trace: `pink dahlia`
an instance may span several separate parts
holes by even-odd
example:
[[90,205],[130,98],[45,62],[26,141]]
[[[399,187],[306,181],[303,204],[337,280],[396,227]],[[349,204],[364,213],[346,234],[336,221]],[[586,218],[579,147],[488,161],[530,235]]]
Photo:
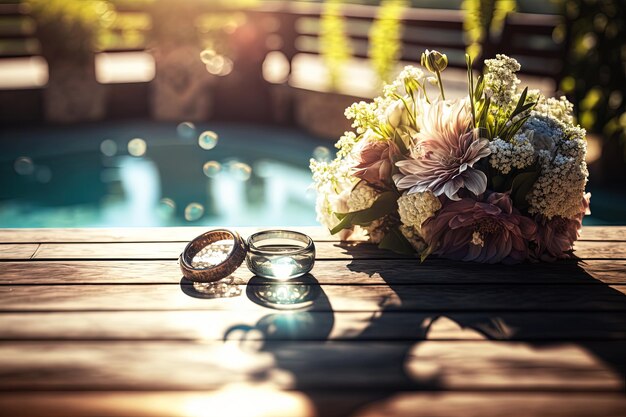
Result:
[[482,202],[469,198],[464,198],[457,201],[443,200],[443,206],[436,215],[426,220],[422,226],[422,232],[426,242],[433,253],[442,257],[457,260],[491,263],[503,262],[508,263],[519,263],[528,257],[528,242],[534,240],[537,227],[533,220],[524,216],[514,207],[508,194],[492,192]]
[[389,186],[392,182],[392,172],[395,163],[402,158],[401,152],[396,144],[391,140],[385,140],[365,137],[361,142],[357,157],[358,164],[355,167],[354,176],[364,180],[372,185]]
[[398,189],[409,189],[408,193],[431,191],[437,196],[444,194],[452,200],[459,200],[457,193],[462,188],[466,188],[477,196],[485,191],[488,179],[483,172],[473,167],[476,162],[490,154],[489,141],[479,137],[477,129],[472,128],[472,117],[469,102],[465,99],[452,101],[436,101],[431,104],[424,101],[418,103],[416,112],[419,116],[418,124],[420,131],[415,135],[416,143],[411,152],[411,158],[396,163],[402,173],[393,177]]
[[556,216],[549,220],[542,216],[536,216],[538,227],[537,240],[537,244],[532,254],[535,259],[546,261],[553,261],[559,259],[572,258],[573,245],[580,235],[580,231],[584,215],[590,214],[589,205],[591,195],[588,193],[583,196],[580,208],[580,213],[571,219],[568,219]]

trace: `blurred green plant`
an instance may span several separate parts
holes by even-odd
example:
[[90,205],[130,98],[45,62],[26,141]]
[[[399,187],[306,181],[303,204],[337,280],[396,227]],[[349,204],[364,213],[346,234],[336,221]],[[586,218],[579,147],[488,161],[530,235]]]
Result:
[[497,36],[502,30],[504,26],[506,15],[516,10],[516,0],[463,0],[462,4],[462,8],[465,14],[464,25],[467,46],[466,51],[471,57],[477,57],[481,55],[482,51],[482,46],[485,42],[490,40],[492,36]]
[[41,41],[43,54],[49,60],[78,61],[82,62],[91,60],[95,50],[101,46],[106,36],[106,31],[116,19],[115,9],[109,1],[103,0],[24,0],[28,4],[37,23],[38,37]]
[[99,45],[99,49],[105,50],[128,49],[141,49],[146,47],[147,43],[147,38],[152,26],[152,21],[151,17],[147,11],[147,7],[152,4],[155,0],[109,0],[116,10],[115,19],[108,27]]
[[352,55],[352,50],[349,38],[346,33],[346,29],[345,20],[341,14],[341,0],[325,0],[320,25],[320,53],[329,72],[330,78],[331,88],[335,89],[338,86],[341,70],[345,63],[349,60]]
[[589,131],[601,133],[608,139],[620,139],[626,156],[626,51],[626,3],[622,0],[558,0],[564,19],[563,27],[558,27],[557,31],[564,32],[569,44],[569,48],[565,71],[567,75],[563,78],[560,88],[574,100],[579,123]]
[[403,11],[407,5],[407,1],[403,0],[382,0],[379,8],[378,15],[371,27],[369,34],[369,49],[368,53],[375,71],[379,78],[384,83],[389,83],[393,77],[393,72],[401,55],[402,45],[401,39],[402,33],[402,24],[401,20]]

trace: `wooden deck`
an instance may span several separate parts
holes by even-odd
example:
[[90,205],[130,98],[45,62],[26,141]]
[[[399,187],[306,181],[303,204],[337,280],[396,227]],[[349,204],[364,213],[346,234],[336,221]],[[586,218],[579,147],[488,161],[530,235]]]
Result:
[[[626,227],[587,227],[576,247],[580,262],[511,266],[488,266],[431,259],[424,263],[377,249],[365,243],[339,243],[316,228],[301,228],[316,239],[318,259],[311,276],[273,288],[241,266],[229,281],[212,288],[196,287],[183,280],[176,261],[186,242],[204,230],[195,228],[159,229],[60,229],[0,230],[0,415],[5,416],[317,416],[522,416],[626,416]],[[284,310],[267,307],[267,290],[286,291],[297,288],[311,304],[307,309]]]

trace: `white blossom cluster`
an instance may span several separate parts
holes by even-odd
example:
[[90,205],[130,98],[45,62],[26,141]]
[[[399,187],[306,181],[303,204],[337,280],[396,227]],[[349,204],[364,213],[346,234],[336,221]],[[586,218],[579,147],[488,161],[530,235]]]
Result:
[[337,157],[341,158],[346,157],[351,154],[354,147],[359,141],[359,138],[354,132],[346,131],[335,144],[335,146],[338,150],[337,153]]
[[515,74],[521,67],[519,63],[514,59],[502,54],[497,54],[495,59],[488,59],[484,61],[486,69],[484,78],[486,87],[492,95],[491,101],[499,107],[509,107],[514,103],[513,98],[516,93],[520,81]]
[[362,101],[353,103],[350,107],[346,108],[344,114],[347,119],[353,120],[352,127],[356,129],[357,134],[362,134],[371,126],[378,123],[380,112],[377,102],[373,102],[369,103]]
[[404,69],[399,73],[397,77],[392,83],[388,84],[383,87],[383,95],[388,97],[392,96],[396,93],[402,94],[409,94],[407,86],[416,83],[423,83],[425,78],[422,70],[416,67],[410,65],[404,67]]
[[317,220],[327,228],[331,229],[340,221],[333,213],[340,212],[346,212],[348,208],[346,203],[349,193],[355,182],[351,174],[351,166],[346,159],[337,158],[330,162],[310,159],[310,166],[313,176],[313,186],[317,192],[316,206]]
[[354,188],[350,194],[347,200],[347,204],[350,212],[358,211],[366,209],[371,207],[376,200],[379,194],[375,189],[369,186],[364,182],[360,182]]
[[574,125],[573,110],[573,104],[567,100],[566,96],[562,96],[558,99],[551,97],[547,98],[540,94],[538,94],[536,106],[534,108],[534,114],[536,114],[555,119],[567,125]]
[[585,186],[587,182],[588,172],[585,161],[579,161],[575,158],[569,157],[559,154],[553,157],[548,151],[543,150],[538,153],[541,173],[528,197],[530,205],[529,212],[533,214],[540,214],[549,219],[555,216],[570,218],[580,214],[580,206],[585,190]]
[[[520,132],[514,136],[513,140],[510,142],[497,138],[490,142],[489,146],[491,153],[489,160],[490,165],[502,173],[507,174],[513,169],[522,169],[531,165],[536,161],[535,149],[525,132]],[[529,135],[532,137],[532,130]]]
[[398,211],[402,222],[405,226],[414,227],[419,231],[424,221],[435,214],[441,207],[441,203],[437,197],[430,191],[425,192],[418,192],[410,194],[403,194],[398,200]]
[[533,214],[540,214],[549,219],[555,216],[570,218],[580,214],[580,203],[583,197],[588,175],[585,159],[586,155],[586,147],[585,130],[574,124],[574,120],[572,115],[573,105],[564,97],[557,99],[544,97],[538,94],[536,107],[522,129],[532,143],[539,162],[540,175],[527,198],[530,204],[529,212]]

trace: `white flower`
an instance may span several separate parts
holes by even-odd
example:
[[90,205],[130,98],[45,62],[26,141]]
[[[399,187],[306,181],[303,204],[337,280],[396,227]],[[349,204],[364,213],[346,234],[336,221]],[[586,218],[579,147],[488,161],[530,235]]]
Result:
[[497,104],[493,107],[510,107],[514,104],[513,99],[520,81],[515,74],[521,67],[519,63],[514,59],[502,54],[497,54],[495,59],[488,59],[484,61],[486,69],[485,72],[485,85],[492,93],[492,103]]
[[400,125],[405,108],[403,101],[398,99],[389,106],[386,111],[386,118],[390,126],[395,129]]
[[569,102],[565,96],[562,96],[558,99],[551,97],[547,98],[538,93],[537,104],[534,109],[534,113],[540,115],[553,118],[558,121],[567,125],[573,125],[574,121],[573,114],[573,104]]
[[580,213],[580,203],[584,195],[588,174],[587,166],[584,160],[580,162],[575,158],[564,156],[560,154],[552,157],[548,151],[539,151],[539,157],[541,173],[527,198],[530,205],[529,212],[533,214],[540,214],[549,219],[555,216],[566,218],[572,218]]
[[359,183],[354,188],[349,194],[347,201],[347,206],[350,212],[358,211],[366,209],[371,207],[376,200],[379,194],[376,190],[368,185],[363,181]]
[[351,167],[349,159],[344,159],[338,158],[330,162],[310,159],[310,167],[313,174],[313,186],[317,192],[316,206],[317,220],[323,225],[329,229],[333,228],[340,222],[334,213],[348,211],[347,200],[351,189],[355,181],[350,172]]
[[401,220],[404,225],[417,228],[419,230],[424,221],[435,214],[441,207],[441,204],[438,198],[430,191],[418,192],[410,194],[403,194],[398,200],[398,210]]
[[[536,158],[535,154],[535,150],[527,135],[521,132],[514,136],[511,142],[507,142],[497,137],[488,145],[491,151],[489,159],[490,165],[502,173],[507,174],[513,169],[522,169],[533,164]],[[532,138],[532,130],[530,136]]]

